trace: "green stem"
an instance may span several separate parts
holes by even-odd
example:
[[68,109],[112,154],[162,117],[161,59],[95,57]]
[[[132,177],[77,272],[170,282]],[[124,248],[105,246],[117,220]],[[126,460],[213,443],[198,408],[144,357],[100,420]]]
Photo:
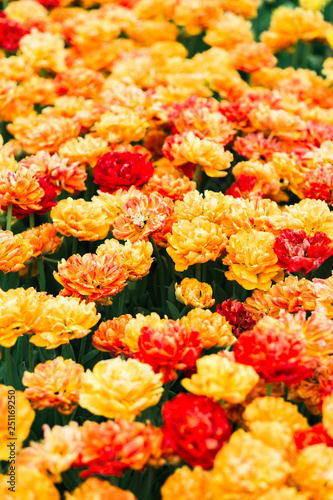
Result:
[[72,250],[72,255],[76,254],[77,252],[78,246],[78,242],[77,237],[76,239],[73,235]]
[[12,204],[9,204],[7,208],[6,228],[6,230],[11,230],[12,212]]
[[22,344],[24,340],[24,338],[22,334],[17,340],[17,349],[16,360],[17,368],[21,363],[22,359]]
[[295,273],[298,278],[299,282],[302,278],[303,280],[304,275],[302,270],[300,271],[299,271]]
[[75,489],[77,485],[78,484],[75,484],[69,476],[68,472],[66,471],[65,471],[61,473],[61,478],[63,483],[69,492]]
[[169,382],[164,385],[164,391],[161,398],[161,406],[162,408],[164,404],[168,399],[168,397],[171,385],[171,382]]
[[120,291],[118,310],[118,317],[122,315],[123,313],[124,306],[125,302],[125,298],[126,292],[127,290],[125,286],[125,288],[121,293]]
[[234,280],[233,279],[232,286],[232,300],[238,300],[238,296],[236,292],[237,288],[237,282]]
[[266,389],[266,396],[271,397],[272,395],[273,385],[272,383],[268,383]]
[[46,257],[44,257],[44,260],[51,263],[55,263],[58,264],[59,262],[59,260]]
[[289,390],[288,386],[285,384],[284,390],[284,394],[285,400],[288,400],[288,396]]
[[77,405],[71,414],[70,414],[68,423],[68,425],[70,421],[74,420],[75,415],[78,409],[78,407]]
[[34,213],[29,213],[29,225],[31,229],[35,227],[35,222]]
[[145,472],[144,479],[144,484],[143,491],[145,500],[150,500],[152,497],[152,488],[154,480],[155,472],[153,468],[154,467],[148,466]]
[[85,354],[86,343],[87,339],[87,335],[82,338],[81,337],[79,353],[78,363],[81,364],[83,363],[83,358]]
[[70,352],[70,345],[68,342],[67,344],[63,344],[62,347],[61,354],[64,359],[71,359]]
[[34,356],[34,345],[30,342],[29,341],[28,350],[28,362],[29,372],[33,372],[34,370],[34,362],[33,360]]
[[197,263],[195,266],[195,274],[196,278],[200,283],[201,281],[201,265]]
[[296,44],[294,48],[294,52],[292,54],[291,61],[291,65],[293,68],[297,69],[298,65],[298,44]]
[[202,282],[206,283],[207,279],[207,268],[208,262],[203,264],[202,265]]
[[5,358],[6,378],[6,384],[12,386],[13,386],[13,376],[11,368],[11,362],[10,347],[6,347],[5,350]]
[[26,279],[26,287],[28,288],[30,285],[31,280],[32,272],[33,263],[31,263],[28,265],[28,269]]
[[159,272],[161,291],[161,297],[162,307],[164,307],[166,303],[165,284],[164,272],[162,260],[154,240],[153,239],[152,235],[149,235],[149,240],[151,243],[153,247],[154,251],[154,255],[157,261],[158,268]]
[[196,168],[195,174],[193,180],[196,184],[198,184],[198,180],[202,169],[202,166],[198,164]]
[[312,47],[310,43],[303,43],[301,49],[301,65],[299,65],[303,68],[307,68],[308,67],[309,57],[311,53],[311,49]]
[[7,291],[8,289],[8,275],[6,274],[4,274],[3,279],[2,285],[1,287],[3,291]]
[[299,409],[299,413],[300,413],[304,416],[306,412],[306,406],[304,401],[300,404]]
[[167,266],[173,282],[177,282],[177,280],[175,272],[175,265],[174,263],[168,254],[166,256]]
[[40,257],[40,259],[37,259],[37,265],[39,273],[38,276],[39,285],[40,291],[45,291],[46,283],[44,267],[43,261]]

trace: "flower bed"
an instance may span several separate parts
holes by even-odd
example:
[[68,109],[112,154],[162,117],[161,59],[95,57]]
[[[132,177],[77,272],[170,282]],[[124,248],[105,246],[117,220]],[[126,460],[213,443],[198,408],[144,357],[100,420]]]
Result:
[[323,0],[300,0],[300,4],[251,0],[128,0],[110,1],[20,0],[4,5],[0,17],[0,105],[2,133],[0,148],[0,461],[0,498],[6,500],[109,500],[331,500],[333,496],[333,177],[333,4]]

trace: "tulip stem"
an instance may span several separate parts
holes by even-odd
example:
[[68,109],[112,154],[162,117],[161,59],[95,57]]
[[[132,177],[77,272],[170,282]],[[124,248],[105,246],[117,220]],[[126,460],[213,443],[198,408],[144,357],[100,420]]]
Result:
[[11,228],[12,212],[12,204],[9,204],[7,208],[6,228],[6,230],[9,230],[9,232]]
[[202,169],[202,166],[198,164],[196,168],[195,174],[193,180],[196,184],[198,184],[198,180]]
[[11,368],[11,362],[10,347],[5,347],[5,357],[6,377],[6,384],[12,386],[13,386],[13,376]]
[[285,400],[288,400],[288,396],[289,390],[288,386],[285,384],[284,391]]
[[153,480],[154,482],[154,471],[153,467],[149,466],[148,466],[144,474],[144,480],[145,478],[144,485],[145,497],[143,497],[147,500],[151,499]]
[[266,389],[266,395],[267,397],[271,397],[272,395],[273,384],[272,383],[268,383]]
[[62,345],[61,355],[65,360],[67,359],[71,359],[70,350],[70,343],[67,343]]
[[201,265],[197,263],[196,265],[195,263],[195,274],[196,278],[200,283],[201,281]]
[[38,276],[39,285],[40,291],[45,291],[46,282],[45,278],[45,274],[43,261],[40,257],[38,260],[37,258],[37,265],[39,273]]
[[120,294],[118,302],[118,316],[121,316],[123,313],[124,306],[125,302],[126,288],[120,292]]
[[152,245],[154,250],[154,254],[156,258],[159,272],[161,291],[161,295],[162,307],[164,307],[166,303],[165,284],[164,272],[162,260],[154,240],[151,234],[150,234],[148,238]]
[[17,340],[17,346],[16,363],[18,367],[21,363],[22,349],[22,344],[24,340],[24,338],[22,334]]
[[167,402],[171,385],[171,381],[164,384],[164,390],[161,399],[161,406],[162,406]]
[[46,257],[44,257],[44,260],[51,263],[55,263],[58,264],[59,262],[59,260]]
[[30,263],[28,266],[27,274],[26,279],[26,286],[27,288],[31,285],[30,284],[32,273],[32,271],[33,263]]
[[35,225],[35,222],[34,213],[30,213],[29,216],[29,225],[31,229],[33,229]]
[[79,364],[83,364],[83,358],[85,354],[86,343],[87,339],[87,335],[80,339],[80,345],[78,361]]
[[34,347],[32,343],[30,342],[29,341],[28,348],[28,362],[29,372],[33,372],[34,370],[33,361]]
[[76,254],[77,253],[78,243],[77,237],[76,239],[73,235],[72,251],[72,255]]

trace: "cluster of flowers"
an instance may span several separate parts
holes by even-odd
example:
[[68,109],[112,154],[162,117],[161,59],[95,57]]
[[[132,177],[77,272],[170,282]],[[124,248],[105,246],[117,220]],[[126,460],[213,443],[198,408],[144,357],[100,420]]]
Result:
[[[273,11],[270,26],[256,42],[250,21],[258,15],[259,0],[81,0],[80,7],[68,0],[19,0],[8,4],[0,14],[0,116],[4,126],[0,146],[0,201],[2,228],[0,232],[0,344],[1,348],[0,391],[0,461],[8,461],[8,389],[16,388],[16,491],[9,489],[6,465],[0,475],[0,497],[6,500],[107,500],[165,499],[170,500],[333,500],[333,279],[321,266],[333,253],[333,57],[325,58],[321,77],[311,70],[277,67],[279,52],[314,42],[333,47],[333,25],[322,16],[327,0],[301,0],[296,8],[282,6]],[[160,291],[159,307],[123,314],[126,291],[131,299],[143,289],[148,282],[148,296]],[[44,262],[50,263],[59,293],[51,296],[45,281]],[[235,295],[216,304],[218,278],[227,291],[232,281]],[[71,240],[73,253],[60,260],[47,257],[60,251]],[[180,40],[205,44],[205,49],[192,55]],[[39,291],[29,285],[34,276],[39,276]],[[18,361],[17,377],[13,375],[12,352]],[[72,340],[79,343],[79,356],[73,356]],[[43,438],[36,437],[37,422],[42,425]],[[145,479],[152,473],[158,487]],[[116,303],[119,315],[109,317]],[[326,277],[315,276],[319,267]],[[35,215],[42,224],[34,226]]]

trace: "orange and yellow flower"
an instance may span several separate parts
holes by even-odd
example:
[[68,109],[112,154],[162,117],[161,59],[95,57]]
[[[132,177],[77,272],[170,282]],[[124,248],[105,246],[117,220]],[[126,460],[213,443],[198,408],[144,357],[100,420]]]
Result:
[[56,296],[58,297],[47,298],[42,304],[40,308],[39,315],[34,322],[30,333],[33,333],[30,342],[37,346],[49,349],[55,348],[63,344],[69,343],[71,339],[81,338],[87,335],[98,322],[100,317],[93,302],[87,303],[78,299],[79,298]]
[[251,23],[242,16],[235,14],[232,12],[225,11],[215,19],[211,19],[204,38],[205,43],[214,47],[218,47],[227,50],[231,49],[241,43],[248,43],[253,41],[253,35],[251,29],[252,28]]
[[81,165],[87,164],[94,167],[99,157],[100,157],[107,152],[108,144],[105,140],[100,137],[96,137],[90,134],[88,134],[83,137],[79,137],[70,139],[61,145],[59,149],[59,157],[68,159],[71,162],[77,162]]
[[80,165],[76,162],[68,164],[68,158],[63,158],[61,159],[57,153],[52,155],[46,151],[42,150],[37,152],[37,154],[25,157],[20,161],[19,166],[27,168],[38,177],[47,177],[51,184],[56,187],[57,191],[60,193],[61,189],[72,194],[77,194],[86,189],[85,182],[87,175],[85,167]]
[[212,491],[214,500],[219,498],[223,500],[241,498],[248,499],[255,498],[264,493],[272,487],[278,487],[283,485],[287,479],[292,469],[289,463],[283,459],[282,455],[279,451],[240,429],[232,434],[232,436],[230,440],[217,454],[212,472]]
[[[333,467],[333,448],[329,447],[324,444],[314,444],[316,445],[306,447],[300,451],[297,458],[295,471],[292,476],[292,477],[296,482],[301,491],[310,493],[312,498],[318,500],[321,498],[326,498],[324,494],[333,493],[333,481],[331,472]],[[328,500],[331,495],[328,495],[327,498]]]
[[125,361],[118,357],[113,359],[98,362],[94,367],[93,371],[87,370],[83,376],[83,385],[79,401],[80,406],[87,409],[92,413],[96,415],[102,415],[108,418],[122,417],[128,420],[134,420],[136,416],[141,414],[144,409],[157,404],[161,397],[163,391],[161,374],[155,374],[150,365],[141,362],[133,359],[129,359]]
[[20,50],[27,63],[36,69],[44,68],[49,69],[55,72],[63,72],[66,68],[66,58],[65,41],[58,33],[42,32],[34,28],[31,33],[22,38],[19,45]]
[[125,338],[125,330],[127,323],[133,318],[131,314],[126,314],[101,323],[92,338],[93,346],[97,349],[109,352],[115,356],[123,354],[126,356],[130,356],[131,352],[128,346],[126,346],[124,342]]
[[117,254],[128,274],[128,281],[136,281],[147,275],[149,273],[153,260],[152,256],[153,250],[152,244],[148,241],[143,240],[139,240],[133,243],[128,240],[122,246],[117,239],[113,239],[109,240],[105,240],[103,244],[98,247],[96,251],[96,255],[104,255],[117,253]]
[[306,10],[299,7],[291,8],[283,5],[276,9],[273,13],[269,30],[262,33],[261,40],[272,49],[273,52],[277,52],[290,46],[295,44],[300,40],[307,42],[316,39],[321,39],[325,37],[325,33],[330,28],[329,24],[325,22],[322,14],[318,11]]
[[196,217],[200,216],[209,221],[219,224],[223,218],[224,213],[234,205],[237,201],[231,196],[225,195],[221,192],[205,191],[204,196],[198,190],[187,193],[184,197],[183,201],[177,200],[175,203],[175,212],[179,220],[184,219],[191,221]]
[[282,279],[284,274],[277,262],[278,258],[273,249],[275,238],[273,234],[267,232],[254,230],[246,231],[242,230],[231,236],[227,248],[227,256],[224,258],[223,263],[230,266],[229,269],[225,274],[226,278],[230,280],[235,280],[247,290],[252,290],[257,288],[265,291],[269,289],[273,280],[278,281]]
[[70,139],[78,136],[80,132],[81,126],[77,118],[69,118],[57,115],[49,117],[40,114],[38,115],[31,115],[27,117],[21,116],[14,119],[12,123],[7,126],[10,131],[19,142],[26,153],[35,154],[43,149],[51,153],[57,152],[60,145]]
[[103,114],[100,118],[100,120],[95,123],[94,128],[98,134],[100,136],[111,144],[127,141],[140,141],[145,135],[148,126],[148,122],[145,118],[143,108],[131,109],[124,106],[111,105],[108,111]]
[[305,429],[310,428],[306,418],[299,413],[297,406],[281,398],[271,397],[260,397],[253,400],[244,410],[243,417],[248,428],[252,431],[252,428],[257,425],[262,425],[269,424],[273,422],[278,422],[284,425],[293,431],[301,429]]
[[[2,476],[6,478],[6,488],[4,492],[3,500],[14,500],[18,498],[21,500],[46,500],[50,498],[56,500],[60,500],[60,494],[53,482],[47,475],[36,468],[28,464],[17,466],[16,473],[20,478],[20,480],[15,487],[15,493],[11,493],[8,488],[8,476]],[[0,486],[0,492],[2,492],[1,485]]]
[[175,472],[168,477],[161,489],[162,500],[172,500],[176,498],[179,500],[189,500],[189,492],[191,492],[191,500],[211,500],[210,483],[210,474],[199,466],[195,467],[192,471],[188,466],[182,466],[184,467],[177,468]]
[[[252,296],[247,298],[245,302],[245,307],[256,317],[260,317],[266,314],[274,317],[278,316],[281,310],[285,310],[291,313],[297,312],[300,308],[307,311],[312,311],[315,309],[317,300],[320,292],[315,290],[314,283],[304,278],[300,280],[295,276],[288,276],[285,280],[275,284],[266,292],[259,290],[254,290]],[[321,280],[326,282],[329,280]],[[319,305],[323,306],[323,302]]]
[[31,333],[35,323],[40,317],[43,304],[48,298],[45,293],[36,292],[32,287],[27,289],[21,288],[11,289],[7,291],[0,290],[0,345],[7,347],[12,347],[16,342],[17,338],[26,333]]
[[259,380],[259,377],[252,367],[231,361],[225,357],[220,356],[216,354],[201,357],[197,362],[197,373],[192,375],[191,379],[186,378],[181,381],[182,385],[190,392],[197,395],[205,395],[217,401],[222,399],[230,403],[235,404],[243,402],[247,396]]
[[306,233],[312,236],[317,232],[324,232],[332,241],[333,237],[333,215],[325,201],[306,198],[294,205],[287,206],[286,211],[291,218],[290,224],[288,228],[293,229],[303,229]]
[[220,257],[227,244],[227,238],[221,228],[216,224],[208,221],[202,217],[195,217],[192,221],[182,220],[172,225],[172,233],[167,235],[168,243],[167,252],[175,263],[175,267],[176,271],[184,271],[191,265],[204,263],[210,260],[214,261]]
[[[181,165],[190,162],[196,164],[201,165],[206,174],[210,177],[223,177],[227,175],[225,171],[230,167],[233,156],[229,151],[225,151],[222,144],[207,138],[200,139],[193,131],[189,132],[179,136],[175,136],[177,140],[174,144],[173,142],[167,157],[173,160],[175,165]],[[169,146],[168,140],[163,148],[165,154]]]
[[96,477],[92,477],[87,479],[87,480],[77,487],[70,493],[65,491],[65,500],[106,500],[107,498],[111,498],[114,500],[136,500],[136,497],[130,491],[126,491],[119,488],[111,485],[108,481],[104,481]]
[[2,208],[12,204],[16,205],[21,209],[27,211],[27,215],[31,211],[38,210],[42,208],[39,203],[42,199],[45,193],[34,173],[30,172],[27,168],[21,167],[15,172],[7,171],[0,171],[0,205]]
[[169,197],[174,200],[183,199],[184,195],[188,192],[193,191],[196,187],[196,183],[192,181],[186,176],[180,177],[176,177],[170,174],[159,175],[155,173],[149,180],[144,188],[144,192],[149,193],[153,191],[158,192],[163,196]]
[[157,313],[153,312],[149,315],[145,316],[139,313],[136,317],[129,320],[125,327],[124,343],[132,353],[138,352],[138,339],[141,334],[141,330],[143,327],[150,326],[153,328],[160,328],[165,321],[165,319],[161,319]]
[[225,317],[217,313],[213,313],[209,310],[206,310],[199,307],[194,308],[186,316],[181,317],[181,323],[185,325],[187,328],[195,330],[199,332],[201,336],[204,348],[208,349],[214,346],[225,347],[233,345],[237,338],[232,333],[232,327],[225,318]]
[[52,254],[58,251],[64,239],[57,236],[57,230],[53,224],[47,223],[44,224],[33,228],[23,232],[21,234],[22,237],[30,242],[33,250],[32,258],[38,258],[44,255],[48,254]]
[[99,206],[92,202],[88,202],[80,198],[75,200],[70,197],[59,201],[57,205],[52,209],[50,215],[58,232],[66,236],[72,236],[82,241],[94,241],[105,238],[109,232],[110,226],[107,220],[107,216]]
[[29,240],[25,238],[20,234],[15,235],[10,231],[0,231],[0,270],[5,273],[12,272],[16,272],[24,268],[25,265],[33,255],[33,248]]
[[[107,476],[112,475],[120,475],[129,468],[140,471],[144,469],[147,464],[157,465],[165,463],[164,456],[166,459],[170,448],[167,448],[163,442],[163,433],[161,429],[151,425],[148,420],[145,424],[141,422],[135,422],[122,418],[116,418],[115,421],[110,420],[99,424],[95,422],[86,421],[81,428],[82,444],[82,449],[79,457],[73,466],[84,467],[89,467],[82,474],[83,477],[96,473]],[[106,448],[109,453],[104,453]]]
[[54,271],[54,277],[64,288],[59,295],[66,296],[76,297],[86,301],[93,301],[104,304],[110,304],[112,301],[111,296],[115,295],[121,291],[126,285],[126,281],[128,277],[127,271],[120,262],[117,256],[113,254],[100,255],[90,254],[79,255],[79,253],[71,256],[68,260],[62,259],[58,266],[58,272]]
[[113,234],[115,238],[122,240],[129,239],[132,243],[142,239],[146,239],[149,235],[162,229],[167,218],[170,213],[170,209],[167,203],[159,193],[153,192],[149,196],[143,195],[135,196],[129,199],[121,208],[120,215],[116,217],[113,224],[114,226]]
[[213,292],[211,286],[207,283],[202,283],[197,280],[193,278],[184,278],[179,285],[176,282],[175,287],[175,291],[176,299],[187,306],[195,307],[208,308],[214,305],[215,301],[212,297]]
[[31,403],[33,408],[40,410],[46,408],[57,408],[59,412],[67,415],[73,412],[78,403],[81,386],[81,380],[84,370],[82,366],[69,359],[64,360],[61,356],[52,360],[48,360],[44,363],[41,363],[36,366],[33,373],[25,372],[21,381],[27,388],[24,393],[26,397]]
[[61,473],[69,469],[74,461],[77,457],[82,447],[82,442],[80,430],[77,422],[70,422],[69,425],[63,426],[55,425],[52,429],[46,424],[43,425],[44,440],[38,442],[30,441],[29,446],[21,449],[17,457],[17,463],[18,467],[23,466],[27,466],[32,468],[36,468],[42,473],[48,476],[54,482],[61,482]]

